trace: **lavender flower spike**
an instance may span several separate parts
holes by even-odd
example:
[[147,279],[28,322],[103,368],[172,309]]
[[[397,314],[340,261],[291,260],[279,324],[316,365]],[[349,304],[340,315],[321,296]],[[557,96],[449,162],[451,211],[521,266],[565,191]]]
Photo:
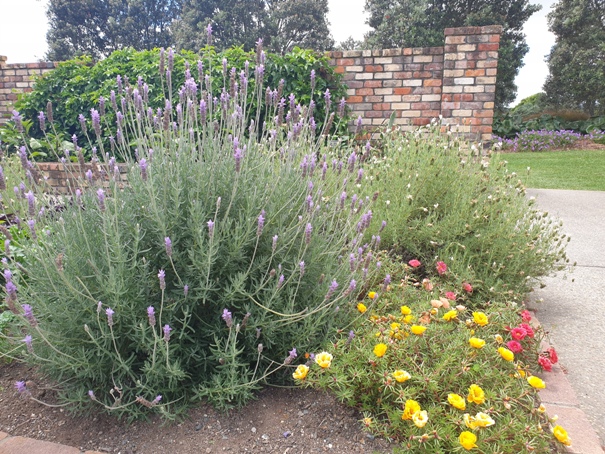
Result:
[[172,330],[172,329],[167,323],[163,328],[164,337],[164,341],[168,343],[170,339],[170,334]]
[[105,312],[106,312],[107,318],[107,322],[109,327],[112,327],[114,323],[113,322],[113,316],[115,312],[110,308],[107,308]]
[[160,287],[161,290],[165,290],[166,286],[165,279],[165,271],[161,269],[160,271],[159,269],[158,275]]
[[336,290],[338,286],[338,284],[336,280],[333,280],[331,284],[325,297],[326,300],[329,300],[333,294]]
[[169,256],[167,257],[172,257],[172,242],[170,238],[169,237],[165,237],[165,242],[166,254]]
[[93,391],[91,390],[88,391],[88,396],[89,396],[91,400],[95,401],[97,400],[95,395]]
[[212,238],[214,233],[215,222],[211,220],[210,219],[207,223],[209,233],[209,237]]
[[189,286],[187,285],[186,284],[183,288],[183,292],[185,297],[187,297],[189,290]]
[[141,177],[143,181],[147,181],[148,175],[147,171],[148,165],[147,160],[143,158],[139,161],[139,165],[141,173]]
[[27,349],[29,353],[33,353],[32,340],[32,336],[27,334],[23,340],[23,341],[26,345]]
[[149,306],[147,309],[147,314],[149,323],[152,327],[156,325],[155,311],[153,306]]
[[229,310],[225,308],[221,317],[225,322],[228,328],[231,328],[233,322],[232,318],[232,314]]
[[262,233],[264,226],[265,218],[262,213],[261,213],[258,218],[257,229],[257,236],[260,236]]
[[105,211],[105,194],[103,189],[99,188],[97,191],[97,195],[99,207],[102,210],[100,211]]
[[15,383],[15,387],[20,394],[22,394],[28,392],[25,381],[18,381]]

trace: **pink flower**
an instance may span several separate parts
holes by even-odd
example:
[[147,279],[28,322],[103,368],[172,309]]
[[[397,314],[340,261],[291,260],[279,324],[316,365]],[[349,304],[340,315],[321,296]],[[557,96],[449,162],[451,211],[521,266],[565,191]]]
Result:
[[528,334],[526,330],[523,327],[519,326],[514,328],[513,328],[510,333],[512,338],[518,341],[524,339]]
[[534,331],[532,327],[526,323],[523,323],[518,326],[525,330],[527,336],[528,336],[531,338],[535,337],[534,336]]
[[416,268],[422,265],[420,261],[416,259],[413,259],[408,262],[408,263],[411,267]]
[[455,301],[456,299],[456,294],[454,292],[448,291],[450,292],[446,292],[445,295],[446,298],[452,301]]
[[514,353],[519,353],[523,351],[523,348],[519,342],[513,340],[511,341],[510,341],[506,344],[508,349]]
[[547,351],[549,355],[549,359],[552,364],[556,364],[558,361],[558,356],[554,348],[552,347],[550,347],[548,351]]
[[433,285],[430,281],[429,279],[425,278],[424,280],[423,278],[422,284],[423,288],[427,291],[432,291],[433,289]]
[[472,293],[473,292],[473,288],[471,284],[470,283],[464,282],[462,285],[462,289],[466,292],[468,293]]
[[552,371],[552,366],[553,364],[550,359],[544,356],[539,356],[538,360],[538,364],[542,367],[543,370],[548,372]]
[[447,265],[442,261],[440,261],[436,263],[436,269],[439,275],[442,275],[446,273],[447,271]]
[[524,322],[528,322],[531,321],[532,317],[531,313],[527,310],[523,310],[520,314]]

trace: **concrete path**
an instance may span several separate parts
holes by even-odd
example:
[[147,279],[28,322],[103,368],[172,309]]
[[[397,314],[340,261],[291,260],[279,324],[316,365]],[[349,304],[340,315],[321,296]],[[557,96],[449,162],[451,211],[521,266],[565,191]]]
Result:
[[[539,321],[550,334],[551,343],[557,350],[561,366],[575,394],[568,399],[558,399],[560,406],[556,412],[567,421],[560,424],[586,426],[578,420],[582,415],[576,409],[583,410],[600,439],[600,445],[605,446],[605,204],[605,192],[529,189],[527,195],[536,197],[537,206],[551,215],[563,221],[564,232],[572,238],[566,251],[571,263],[578,262],[571,273],[560,272],[557,276],[544,279],[547,287],[535,291],[531,296],[530,308],[536,311]],[[591,446],[582,453],[588,454],[593,452],[602,454],[603,450]]]

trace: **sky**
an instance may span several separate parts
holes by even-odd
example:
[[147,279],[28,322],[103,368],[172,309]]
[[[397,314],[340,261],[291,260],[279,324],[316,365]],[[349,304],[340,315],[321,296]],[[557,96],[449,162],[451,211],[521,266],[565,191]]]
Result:
[[[24,63],[42,60],[47,49],[45,37],[48,26],[46,15],[46,0],[0,0],[0,55],[8,56],[8,63]],[[516,81],[518,88],[517,102],[530,95],[540,92],[548,72],[547,66],[544,60],[554,42],[554,35],[547,30],[546,15],[556,0],[532,0],[531,4],[539,3],[543,6],[542,10],[535,14],[526,22],[524,30],[530,50],[524,60],[525,66],[521,69]],[[361,40],[370,27],[365,23],[367,16],[363,11],[365,0],[329,0],[329,10],[328,18],[333,36],[337,43],[351,36],[356,39]]]

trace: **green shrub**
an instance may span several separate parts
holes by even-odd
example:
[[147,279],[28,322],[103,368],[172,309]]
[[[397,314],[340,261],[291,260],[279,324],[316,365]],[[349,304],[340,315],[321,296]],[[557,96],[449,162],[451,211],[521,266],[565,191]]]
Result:
[[459,281],[474,282],[478,294],[491,298],[494,291],[513,291],[520,294],[531,289],[537,279],[563,266],[565,258],[564,249],[564,236],[558,223],[539,212],[525,196],[525,190],[517,175],[507,171],[505,162],[497,156],[482,156],[478,150],[466,147],[450,135],[442,135],[432,127],[410,134],[393,133],[385,135],[382,151],[371,158],[366,171],[366,178],[370,180],[367,190],[380,192],[380,198],[374,211],[377,218],[387,220],[386,229],[381,233],[382,247],[398,250],[405,260],[417,258],[432,270],[436,261],[446,261]]
[[371,434],[398,441],[400,445],[393,452],[435,453],[440,452],[462,452],[461,435],[474,434],[478,452],[564,452],[563,446],[555,440],[535,386],[540,387],[544,384],[536,375],[550,369],[557,359],[555,350],[540,351],[544,331],[527,325],[532,315],[516,304],[491,301],[481,312],[467,309],[468,295],[442,297],[457,283],[448,272],[439,277],[430,273],[431,289],[420,284],[425,272],[417,264],[415,269],[384,257],[383,266],[392,273],[393,285],[368,293],[358,307],[363,315],[336,340],[324,345],[325,351],[300,364],[295,374],[299,384],[332,391],[342,401],[363,413],[362,423]]
[[[224,85],[228,92],[234,83],[240,83],[240,73],[249,63],[248,72],[253,75],[257,65],[255,53],[234,48],[218,53],[211,46],[201,50],[201,55],[186,51],[172,55],[159,49],[144,51],[126,49],[113,52],[108,58],[95,63],[88,56],[60,63],[56,69],[43,76],[37,81],[33,91],[23,96],[17,103],[16,107],[26,121],[34,121],[30,136],[41,141],[46,157],[41,155],[38,159],[56,160],[75,134],[79,146],[85,148],[85,156],[90,157],[91,149],[78,117],[83,114],[87,119],[92,108],[99,109],[99,100],[103,98],[108,109],[104,121],[112,126],[116,124],[115,109],[110,108],[112,90],[117,92],[117,101],[119,105],[121,94],[116,86],[116,78],[123,78],[122,85],[129,80],[132,86],[148,98],[148,106],[155,110],[164,107],[164,92],[172,92],[176,100],[178,91],[185,81],[186,68],[198,78],[201,61],[203,74],[212,76],[212,92],[219,96]],[[326,120],[326,102],[322,94],[329,89],[335,103],[346,96],[346,89],[324,55],[312,51],[297,48],[283,56],[270,53],[263,57],[265,67],[263,85],[279,92],[277,101],[283,97],[286,103],[291,92],[302,105],[308,105],[312,99],[316,105],[315,120],[320,128]],[[265,93],[258,96],[250,92],[247,100],[247,110],[251,118],[264,118],[265,112],[262,107]],[[38,119],[40,112],[53,117],[55,128],[41,131]],[[309,75],[313,69],[317,75],[313,91]],[[170,69],[171,84],[167,84],[165,70]],[[104,136],[104,146],[109,147],[108,134]],[[201,80],[199,89],[208,89],[205,82]],[[91,120],[86,120],[87,128],[91,128]],[[223,66],[223,60],[229,61],[227,68]],[[340,129],[344,130],[345,122],[341,122]],[[257,106],[262,108],[257,117]],[[249,76],[251,84],[255,76]]]
[[[317,129],[310,110],[293,103],[282,119],[277,105],[269,106],[266,118],[249,120],[245,102],[251,96],[264,100],[265,88],[250,81],[230,91],[228,77],[215,105],[212,93],[198,91],[195,80],[188,78],[181,92],[184,99],[165,101],[159,117],[147,117],[147,105],[125,82],[125,119],[112,145],[128,166],[127,185],[121,178],[114,157],[98,162],[74,191],[74,200],[59,214],[45,219],[49,232],[43,243],[30,245],[26,278],[18,281],[22,329],[27,333],[26,358],[61,384],[60,398],[82,409],[99,404],[109,411],[136,417],[148,406],[168,416],[204,397],[221,409],[243,404],[266,381],[281,383],[290,381],[289,363],[301,352],[315,350],[337,324],[347,323],[357,314],[349,302],[376,270],[371,248],[360,241],[371,220],[371,200],[351,201],[361,164],[352,151],[348,163],[331,165],[324,153],[326,137]],[[96,135],[99,156],[104,157],[102,121],[93,110],[89,135]],[[134,143],[136,160],[128,152]],[[211,100],[202,109],[200,100]]]

